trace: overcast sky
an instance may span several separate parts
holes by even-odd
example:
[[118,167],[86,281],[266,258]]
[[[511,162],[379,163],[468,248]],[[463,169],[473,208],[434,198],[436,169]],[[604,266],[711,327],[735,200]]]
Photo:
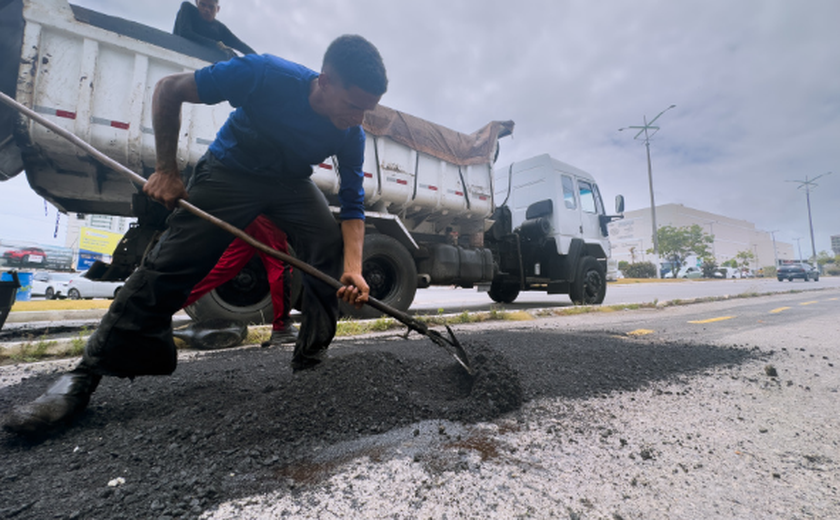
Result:
[[[830,250],[830,234],[840,235],[840,4],[837,0],[777,1],[769,0],[637,1],[497,0],[222,0],[219,19],[259,52],[273,53],[318,70],[323,52],[332,38],[345,33],[361,34],[378,46],[388,69],[390,84],[383,104],[468,134],[492,120],[515,120],[514,138],[503,138],[498,167],[545,152],[595,175],[610,210],[615,195],[624,194],[628,210],[650,207],[645,149],[633,131],[617,131],[621,127],[641,125],[671,105],[677,105],[656,122],[662,130],[650,141],[656,204],[675,203],[755,223],[759,230],[777,231],[777,240],[795,245],[799,236],[805,257],[811,253],[805,192],[792,182],[835,172],[820,179],[811,197],[817,251]],[[21,177],[0,186],[0,237],[54,243],[55,208],[45,216],[44,203],[28,187]],[[81,6],[171,31],[179,1],[115,2],[110,0],[76,0]]]

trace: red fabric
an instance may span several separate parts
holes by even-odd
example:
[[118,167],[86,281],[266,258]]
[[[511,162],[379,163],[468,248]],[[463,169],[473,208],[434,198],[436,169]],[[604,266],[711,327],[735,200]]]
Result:
[[[210,273],[194,287],[184,306],[189,306],[210,291],[234,278],[239,271],[248,263],[255,253],[259,254],[266,269],[271,293],[274,316],[273,323],[273,330],[283,330],[288,319],[289,313],[284,296],[284,280],[285,270],[289,268],[281,261],[258,250],[237,237],[224,253]],[[244,231],[257,240],[276,250],[288,254],[288,244],[286,234],[274,225],[267,217],[260,214]]]

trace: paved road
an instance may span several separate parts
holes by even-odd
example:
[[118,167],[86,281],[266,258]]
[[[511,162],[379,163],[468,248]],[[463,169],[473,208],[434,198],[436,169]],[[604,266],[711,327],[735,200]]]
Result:
[[[629,284],[609,283],[604,304],[609,305],[631,303],[648,303],[656,301],[661,302],[679,299],[684,300],[699,298],[741,295],[747,293],[754,293],[758,294],[799,290],[810,290],[840,287],[840,277],[823,277],[817,282],[805,282],[798,280],[791,282],[779,282],[775,279],[745,279],[710,281],[698,280]],[[477,311],[488,310],[492,308],[493,303],[487,294],[471,289],[433,287],[426,289],[418,290],[411,310],[418,313],[435,313],[441,308],[446,312]],[[505,309],[523,309],[573,306],[567,295],[550,295],[538,292],[523,292],[513,304],[504,304]]]
[[[688,305],[456,326],[456,334],[468,348],[481,375],[467,386],[456,364],[426,339],[388,333],[336,341],[325,364],[311,373],[289,374],[289,349],[246,348],[202,354],[183,361],[173,377],[103,380],[90,409],[71,430],[39,444],[22,444],[0,433],[0,455],[7,463],[0,474],[0,516],[30,519],[59,517],[100,518],[196,517],[217,519],[280,518],[572,518],[675,519],[832,518],[840,508],[840,422],[838,350],[840,287],[821,291],[779,294]],[[37,394],[61,363],[42,363],[30,367],[0,367],[0,412]]]

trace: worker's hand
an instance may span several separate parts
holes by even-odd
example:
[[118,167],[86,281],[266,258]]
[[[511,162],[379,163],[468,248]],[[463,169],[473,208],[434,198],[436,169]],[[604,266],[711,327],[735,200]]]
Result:
[[161,203],[170,210],[176,209],[179,199],[188,199],[188,194],[178,172],[168,173],[155,171],[149,178],[143,189],[144,193],[153,199]]
[[218,49],[222,51],[226,54],[228,59],[233,58],[238,56],[234,49],[228,46],[221,41],[217,41],[216,45]]
[[344,286],[339,289],[337,293],[338,298],[354,306],[359,309],[363,306],[364,302],[368,301],[370,288],[361,274],[355,273],[344,273],[341,278],[340,281]]

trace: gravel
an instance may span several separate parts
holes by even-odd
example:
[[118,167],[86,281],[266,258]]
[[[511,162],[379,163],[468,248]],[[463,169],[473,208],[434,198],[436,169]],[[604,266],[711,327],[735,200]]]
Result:
[[[44,439],[24,439],[0,433],[0,518],[494,518],[644,519],[657,518],[831,518],[840,508],[840,417],[837,400],[840,377],[832,361],[834,346],[815,342],[799,351],[799,338],[780,335],[773,350],[741,344],[713,345],[634,338],[614,332],[572,332],[550,319],[525,324],[498,324],[490,328],[462,327],[455,331],[471,355],[478,374],[472,379],[440,349],[424,338],[407,339],[386,335],[336,342],[327,361],[314,370],[291,375],[289,349],[250,347],[185,356],[172,377],[104,380],[86,413],[69,429]],[[69,362],[0,368],[0,414],[16,403],[35,398]]]

